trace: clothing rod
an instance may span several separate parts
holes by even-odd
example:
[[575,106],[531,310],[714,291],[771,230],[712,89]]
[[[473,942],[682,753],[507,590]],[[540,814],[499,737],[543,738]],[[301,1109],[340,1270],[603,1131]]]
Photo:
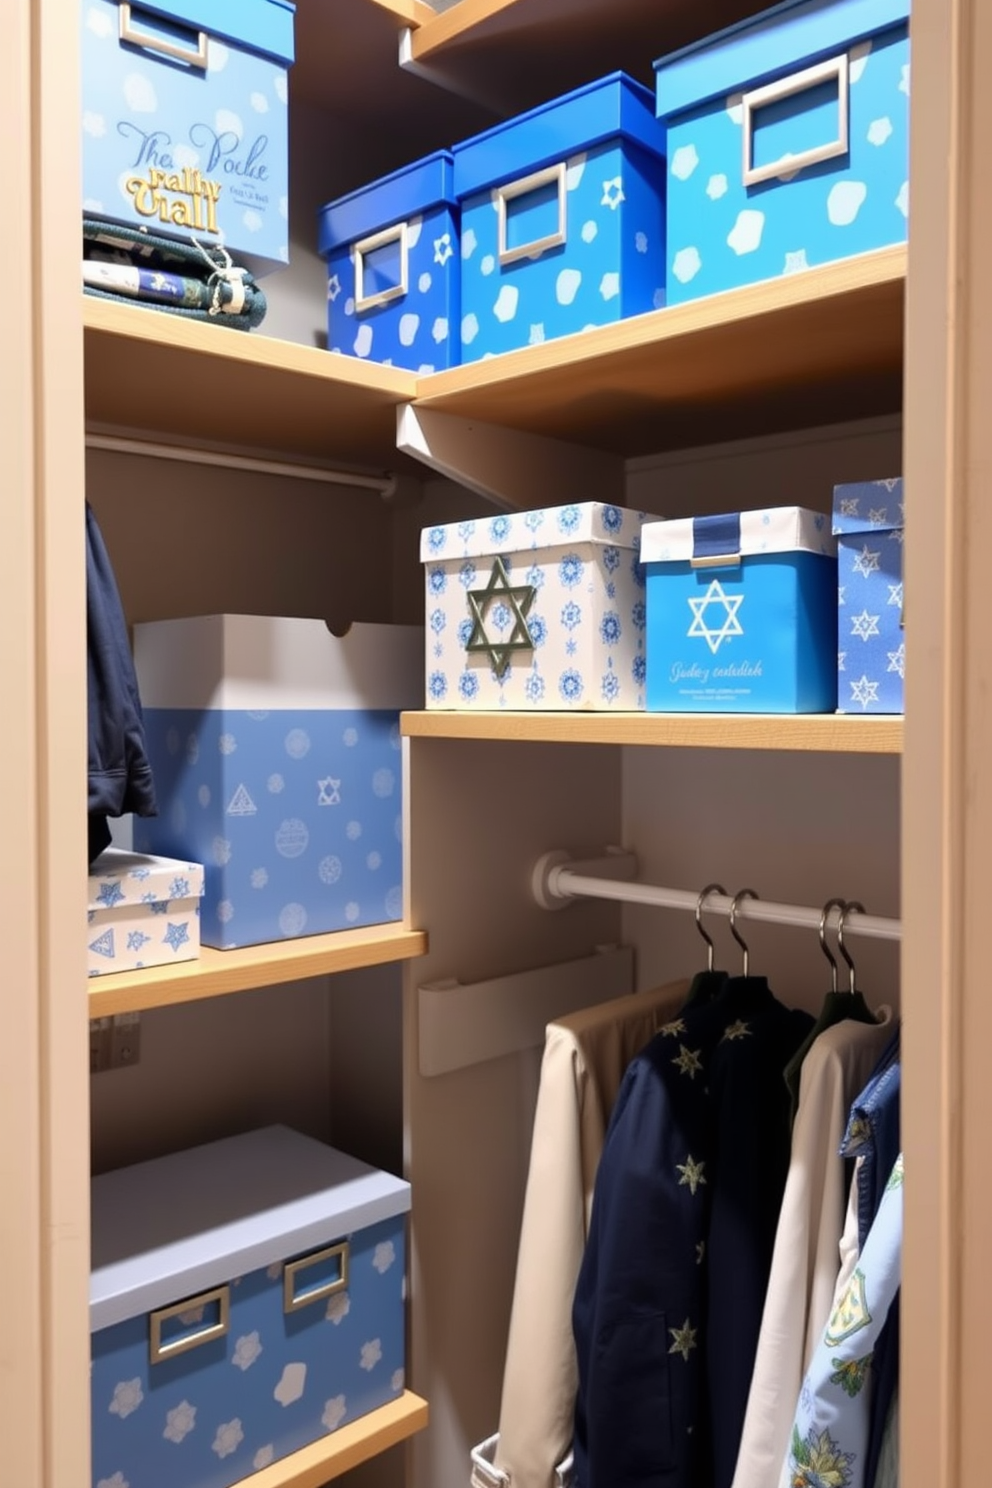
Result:
[[397,485],[396,475],[372,476],[323,466],[274,461],[260,458],[109,435],[86,434],[86,444],[89,448],[198,465],[292,478],[376,491],[385,498],[394,496]]

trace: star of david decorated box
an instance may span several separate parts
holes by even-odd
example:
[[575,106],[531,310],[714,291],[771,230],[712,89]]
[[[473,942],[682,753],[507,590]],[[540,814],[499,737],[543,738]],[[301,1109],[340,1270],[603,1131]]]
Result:
[[647,708],[652,711],[807,713],[833,711],[836,706],[837,568],[836,545],[827,516],[797,506],[648,523],[643,531],[642,554],[647,573]]
[[498,126],[454,148],[454,180],[461,211],[461,361],[466,362],[632,316],[664,304],[664,132],[655,117],[651,91],[618,72]]
[[92,1182],[92,1269],[90,1291],[92,1450],[92,1488],[225,1488],[399,1397],[404,1388],[405,1217],[411,1203],[408,1183],[283,1126],[272,1126],[108,1173]]
[[82,196],[85,215],[206,244],[224,243],[236,262],[258,273],[288,262],[288,71],[294,59],[294,4],[289,0],[86,0],[80,0],[82,84]]
[[459,237],[450,152],[440,151],[322,208],[319,217],[319,251],[327,262],[328,346],[330,350],[399,366],[425,374],[457,364]]
[[905,241],[908,211],[909,0],[789,0],[655,63],[657,111],[667,128],[668,188],[667,248],[668,302],[675,303],[775,277]]
[[421,705],[423,634],[421,627],[355,624],[344,636],[334,636],[322,620],[220,614],[135,626],[135,661],[143,704],[147,746],[156,782],[159,817],[134,820],[134,845],[142,850],[190,857],[206,865],[200,926],[202,943],[223,949],[397,920],[402,917],[402,774],[398,715],[401,708]]
[[838,708],[840,712],[902,713],[904,708],[903,549],[904,527],[902,478],[841,485],[834,488],[833,529],[838,541]]
[[427,708],[438,709],[638,710],[644,708],[646,610],[639,547],[644,514],[601,503],[591,502],[459,522],[422,530],[421,557],[425,565]]
[[204,885],[204,870],[199,863],[108,848],[91,865],[88,881],[88,975],[94,976],[198,958],[200,945],[200,901]]

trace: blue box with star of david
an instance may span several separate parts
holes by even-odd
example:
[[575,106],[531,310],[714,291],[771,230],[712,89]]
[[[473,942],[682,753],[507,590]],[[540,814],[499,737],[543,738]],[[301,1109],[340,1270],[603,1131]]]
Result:
[[403,915],[401,754],[398,711],[419,705],[423,686],[423,629],[411,626],[355,624],[342,636],[333,635],[323,620],[220,614],[136,625],[133,650],[144,709],[145,737],[156,782],[159,816],[134,821],[134,846],[142,851],[188,856],[206,866],[199,934],[204,945],[225,949],[399,920]]
[[405,1232],[411,1192],[407,1182],[284,1126],[270,1126],[99,1175],[92,1182],[92,1268],[90,1285],[92,1488],[228,1488],[402,1396],[405,1386]]
[[834,488],[833,529],[838,545],[838,711],[858,713],[903,713],[905,672],[903,562],[904,520],[903,485],[901,477],[840,485]]
[[200,947],[200,903],[204,887],[204,871],[201,863],[126,851],[110,846],[91,865],[88,880],[88,976],[95,976],[198,958]]
[[793,273],[906,241],[909,204],[908,163],[910,69],[909,0],[788,0],[655,62],[657,111],[666,128],[668,168],[667,237],[668,302],[672,304]]
[[324,206],[319,213],[319,250],[327,265],[328,350],[407,368],[423,375],[458,363],[459,284],[458,271],[459,235],[451,153],[441,150]]
[[647,571],[647,708],[652,711],[754,713],[816,713],[836,710],[837,568],[836,543],[828,516],[800,507],[786,507],[648,523],[642,534],[642,557]]
[[510,120],[454,147],[454,181],[461,214],[461,359],[463,363],[620,320],[661,306],[665,301],[664,249],[665,209],[664,129],[655,117],[652,92],[622,73],[614,73]]

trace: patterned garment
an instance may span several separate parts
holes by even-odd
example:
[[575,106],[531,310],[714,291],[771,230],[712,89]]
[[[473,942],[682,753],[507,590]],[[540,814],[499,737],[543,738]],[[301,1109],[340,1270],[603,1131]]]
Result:
[[786,1465],[789,1488],[869,1488],[866,1476],[871,1394],[873,1353],[900,1283],[903,1223],[903,1159],[900,1153],[891,1171],[880,1207],[848,1287],[829,1320],[806,1375],[798,1401]]

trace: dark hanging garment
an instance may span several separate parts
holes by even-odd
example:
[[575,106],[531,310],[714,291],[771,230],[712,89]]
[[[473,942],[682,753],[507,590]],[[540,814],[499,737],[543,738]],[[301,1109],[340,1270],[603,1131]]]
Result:
[[89,863],[93,862],[111,841],[107,818],[132,813],[145,817],[157,815],[152,773],[146,750],[140,700],[119,592],[96,516],[86,503]]

